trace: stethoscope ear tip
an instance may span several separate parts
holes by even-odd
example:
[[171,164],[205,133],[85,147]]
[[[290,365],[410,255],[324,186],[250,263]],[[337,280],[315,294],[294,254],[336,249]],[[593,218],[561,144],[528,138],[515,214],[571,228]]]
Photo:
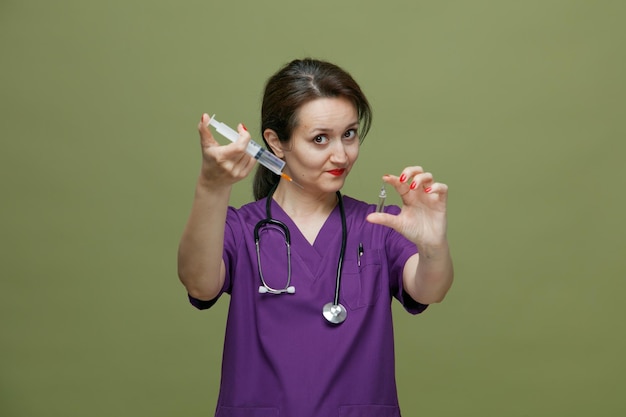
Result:
[[290,286],[283,290],[276,290],[268,288],[267,286],[262,285],[258,287],[258,292],[261,294],[269,293],[276,294],[281,294],[287,292],[285,293],[294,294],[295,292],[295,288],[294,286]]

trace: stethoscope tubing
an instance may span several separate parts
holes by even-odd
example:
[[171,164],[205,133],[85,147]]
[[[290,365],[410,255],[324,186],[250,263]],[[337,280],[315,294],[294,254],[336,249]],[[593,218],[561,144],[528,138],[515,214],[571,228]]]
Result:
[[334,305],[339,305],[339,300],[341,283],[342,269],[343,262],[347,244],[347,232],[346,217],[342,197],[339,191],[337,191],[338,203],[340,211],[342,227],[342,237],[340,253],[337,269],[336,282],[334,298]]
[[[258,266],[260,278],[263,284],[260,288],[260,292],[268,292],[274,294],[295,293],[295,288],[290,285],[291,277],[291,253],[290,249],[291,243],[289,228],[282,222],[271,217],[271,205],[273,193],[276,190],[278,183],[270,191],[266,199],[266,218],[259,221],[256,225],[254,231],[254,236],[256,248]],[[268,286],[264,279],[262,272],[260,254],[260,239],[259,232],[262,227],[269,225],[275,226],[281,230],[284,235],[287,249],[288,263],[288,271],[287,286],[283,289],[275,289]],[[338,261],[334,297],[332,303],[328,303],[322,308],[323,315],[329,323],[335,324],[339,324],[343,322],[347,315],[347,311],[345,307],[339,303],[342,273],[342,269],[347,243],[347,224],[342,194],[338,191],[336,192],[340,212],[342,231],[341,247]]]

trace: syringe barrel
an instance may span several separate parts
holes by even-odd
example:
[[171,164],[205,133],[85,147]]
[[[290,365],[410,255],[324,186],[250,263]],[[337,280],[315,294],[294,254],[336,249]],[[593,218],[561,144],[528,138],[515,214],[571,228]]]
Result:
[[[248,145],[246,151],[247,153],[259,161],[259,163],[267,168],[272,172],[278,175],[280,175],[285,164],[285,162],[268,151],[255,142],[251,140]],[[215,127],[218,133],[219,133],[234,143],[238,139],[239,135],[238,133],[227,125],[216,120],[214,116],[210,120],[209,124]]]
[[259,162],[259,163],[267,168],[275,174],[280,175],[285,165],[285,161],[279,158],[267,150],[262,148],[261,147],[259,151],[255,157]]
[[379,200],[377,205],[376,212],[382,212],[384,208],[384,204],[386,199],[386,192],[385,185],[384,182],[379,193]]

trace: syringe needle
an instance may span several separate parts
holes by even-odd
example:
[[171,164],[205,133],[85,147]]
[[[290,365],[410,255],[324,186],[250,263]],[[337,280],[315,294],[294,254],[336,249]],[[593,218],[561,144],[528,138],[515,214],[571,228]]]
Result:
[[293,180],[290,176],[283,172],[281,172],[280,176],[290,182],[291,182],[295,185],[303,189],[304,189],[303,186],[302,186]]

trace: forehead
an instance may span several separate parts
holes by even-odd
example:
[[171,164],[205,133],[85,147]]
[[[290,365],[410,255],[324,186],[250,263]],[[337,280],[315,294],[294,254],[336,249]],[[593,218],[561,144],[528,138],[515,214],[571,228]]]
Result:
[[304,104],[298,109],[297,116],[297,129],[313,130],[316,129],[343,129],[348,126],[358,122],[358,114],[355,106],[349,99],[342,97],[331,98],[323,97],[308,102]]

